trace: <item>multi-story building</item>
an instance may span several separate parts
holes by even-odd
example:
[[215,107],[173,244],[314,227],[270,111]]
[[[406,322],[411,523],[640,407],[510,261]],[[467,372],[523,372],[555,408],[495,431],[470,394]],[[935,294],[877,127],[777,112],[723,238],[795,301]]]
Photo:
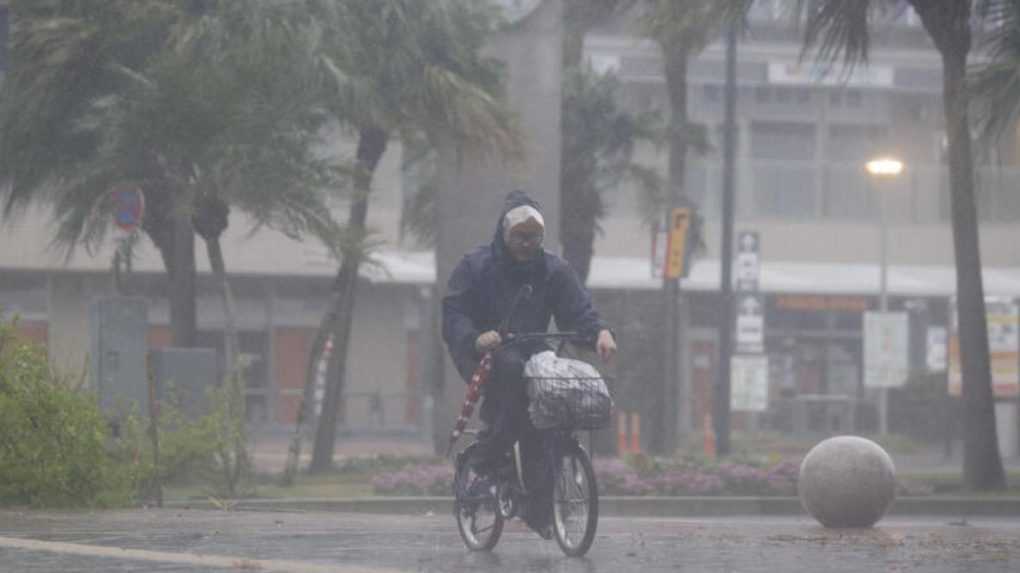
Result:
[[[876,29],[868,66],[822,76],[810,56],[801,59],[800,35],[784,10],[790,3],[771,0],[754,4],[749,33],[740,41],[737,71],[737,229],[757,232],[761,240],[760,290],[764,293],[764,349],[770,360],[770,411],[753,422],[779,429],[845,431],[851,427],[851,408],[862,396],[864,430],[875,428],[871,394],[858,395],[863,373],[863,314],[878,308],[881,209],[888,223],[888,289],[891,310],[909,310],[916,328],[948,322],[947,302],[955,287],[942,111],[940,58],[909,9]],[[624,410],[646,411],[651,424],[662,407],[684,409],[685,431],[700,427],[716,372],[720,234],[721,152],[690,160],[684,189],[706,216],[706,248],[683,283],[689,327],[681,348],[681,383],[689,389],[673,404],[661,405],[661,396],[640,390],[651,379],[661,379],[661,281],[652,270],[653,233],[642,222],[636,189],[622,188],[613,193],[588,284],[622,336],[618,405]],[[380,167],[370,209],[370,223],[385,243],[379,257],[389,270],[365,269],[358,305],[343,425],[350,429],[420,430],[430,423],[426,356],[435,346],[427,322],[430,289],[437,280],[432,254],[404,235],[400,225],[405,196],[417,188],[414,174],[401,170],[401,146],[393,144]],[[253,421],[291,424],[305,373],[307,350],[325,306],[335,265],[320,246],[264,230],[252,237],[236,214],[223,246],[238,291],[242,350],[250,356],[249,404]],[[46,248],[50,236],[44,213],[32,212],[0,230],[0,307],[23,316],[22,329],[48,344],[53,363],[79,371],[84,360],[88,300],[111,291],[110,252],[77,253],[68,260]],[[981,153],[976,174],[987,294],[1020,297],[1020,200],[1015,146],[1009,141]],[[668,109],[658,48],[618,24],[590,34],[584,50],[595,68],[615,70],[623,82],[621,104],[635,110]],[[723,121],[724,47],[716,41],[690,63],[689,84],[690,119],[705,125],[717,149]],[[135,259],[132,291],[149,298],[150,342],[154,347],[170,342],[159,256],[144,241]],[[199,318],[203,338],[215,347],[222,321],[218,297],[201,252]],[[893,153],[907,165],[903,175],[893,182],[871,182],[862,166],[866,158]],[[665,153],[646,148],[639,158],[665,170]],[[835,405],[812,411],[812,403]],[[739,427],[753,421],[737,416]]]
[[[956,291],[942,100],[941,60],[915,14],[905,5],[875,27],[868,62],[847,71],[837,62],[828,69],[801,50],[802,33],[790,17],[791,2],[757,1],[750,14],[750,28],[739,42],[737,67],[736,228],[760,235],[761,287],[765,294],[765,352],[770,356],[770,396],[794,407],[828,403],[801,419],[786,408],[772,409],[770,423],[777,428],[796,426],[832,431],[851,429],[852,404],[862,398],[862,430],[874,430],[873,393],[863,394],[863,313],[879,307],[882,220],[888,226],[887,263],[890,310],[908,310],[912,322],[913,368],[924,369],[924,331],[927,325],[947,325],[949,297]],[[686,284],[693,308],[692,329],[685,352],[695,427],[709,408],[710,387],[715,378],[720,243],[721,151],[690,157],[684,188],[707,219],[707,249]],[[1016,191],[1020,179],[1013,133],[991,146],[976,145],[976,182],[986,294],[1016,297],[1020,276],[1020,196]],[[623,81],[622,103],[634,111],[669,110],[659,50],[652,42],[633,37],[622,27],[609,27],[588,37],[586,52],[595,69],[614,70]],[[689,65],[688,94],[690,120],[704,125],[716,150],[722,149],[725,48],[721,40],[711,45]],[[622,188],[613,198],[614,205],[595,251],[602,257],[648,258],[653,239],[640,231],[637,191]],[[864,169],[866,160],[892,154],[905,164],[903,175],[892,181],[873,180]],[[1007,452],[1016,452],[1015,408],[1001,407]],[[643,159],[666,169],[666,154],[649,150]],[[646,288],[658,288],[659,282],[649,277]],[[847,408],[834,407],[845,395]]]

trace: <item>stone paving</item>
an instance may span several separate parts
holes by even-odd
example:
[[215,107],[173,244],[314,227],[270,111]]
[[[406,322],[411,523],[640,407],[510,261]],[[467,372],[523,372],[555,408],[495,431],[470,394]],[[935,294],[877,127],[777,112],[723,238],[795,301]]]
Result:
[[375,516],[358,514],[243,512],[181,510],[133,510],[95,513],[0,512],[0,572],[40,572],[81,573],[151,571],[161,572],[262,571],[384,573],[392,571],[451,572],[471,571],[616,573],[623,571],[707,571],[730,572],[819,571],[1020,572],[1020,519],[960,522],[944,519],[887,519],[871,530],[829,531],[804,518],[655,519],[647,518],[603,518],[592,550],[585,559],[566,559],[552,541],[545,541],[513,522],[492,554],[469,553],[463,546],[450,515]]

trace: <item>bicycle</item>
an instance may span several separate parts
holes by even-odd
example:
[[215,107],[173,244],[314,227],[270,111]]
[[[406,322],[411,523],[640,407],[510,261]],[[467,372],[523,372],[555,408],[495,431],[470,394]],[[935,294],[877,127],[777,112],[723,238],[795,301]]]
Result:
[[[529,498],[521,456],[520,440],[515,443],[504,464],[491,476],[480,476],[471,465],[481,444],[475,440],[456,456],[453,486],[455,515],[459,532],[466,546],[472,551],[490,551],[499,541],[505,522],[519,515]],[[544,431],[546,447],[551,448],[553,464],[553,534],[561,550],[568,556],[582,556],[589,550],[594,540],[598,519],[598,488],[590,456],[575,436],[575,420],[569,420],[564,427]],[[577,337],[576,333],[534,333],[514,336],[503,345],[531,340],[568,339]],[[464,432],[476,436],[478,432]]]

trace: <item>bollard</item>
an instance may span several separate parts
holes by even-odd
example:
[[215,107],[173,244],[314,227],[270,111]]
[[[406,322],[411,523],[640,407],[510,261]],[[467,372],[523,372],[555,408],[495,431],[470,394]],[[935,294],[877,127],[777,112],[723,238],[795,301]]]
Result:
[[710,413],[706,413],[704,417],[703,431],[704,435],[704,454],[710,459],[716,459],[716,438],[714,430],[712,417]]
[[634,453],[641,453],[640,436],[640,415],[637,413],[632,413],[630,419],[630,451]]
[[627,442],[627,413],[621,410],[617,414],[618,421],[617,426],[617,448],[618,456],[622,456],[627,453],[628,449]]

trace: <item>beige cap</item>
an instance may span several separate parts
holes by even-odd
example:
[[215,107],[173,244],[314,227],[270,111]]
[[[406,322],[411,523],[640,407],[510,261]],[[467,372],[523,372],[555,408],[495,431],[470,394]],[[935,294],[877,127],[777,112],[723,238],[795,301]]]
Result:
[[508,233],[515,226],[531,221],[539,227],[544,228],[544,219],[541,213],[536,209],[529,205],[522,205],[509,210],[504,217],[504,230]]

